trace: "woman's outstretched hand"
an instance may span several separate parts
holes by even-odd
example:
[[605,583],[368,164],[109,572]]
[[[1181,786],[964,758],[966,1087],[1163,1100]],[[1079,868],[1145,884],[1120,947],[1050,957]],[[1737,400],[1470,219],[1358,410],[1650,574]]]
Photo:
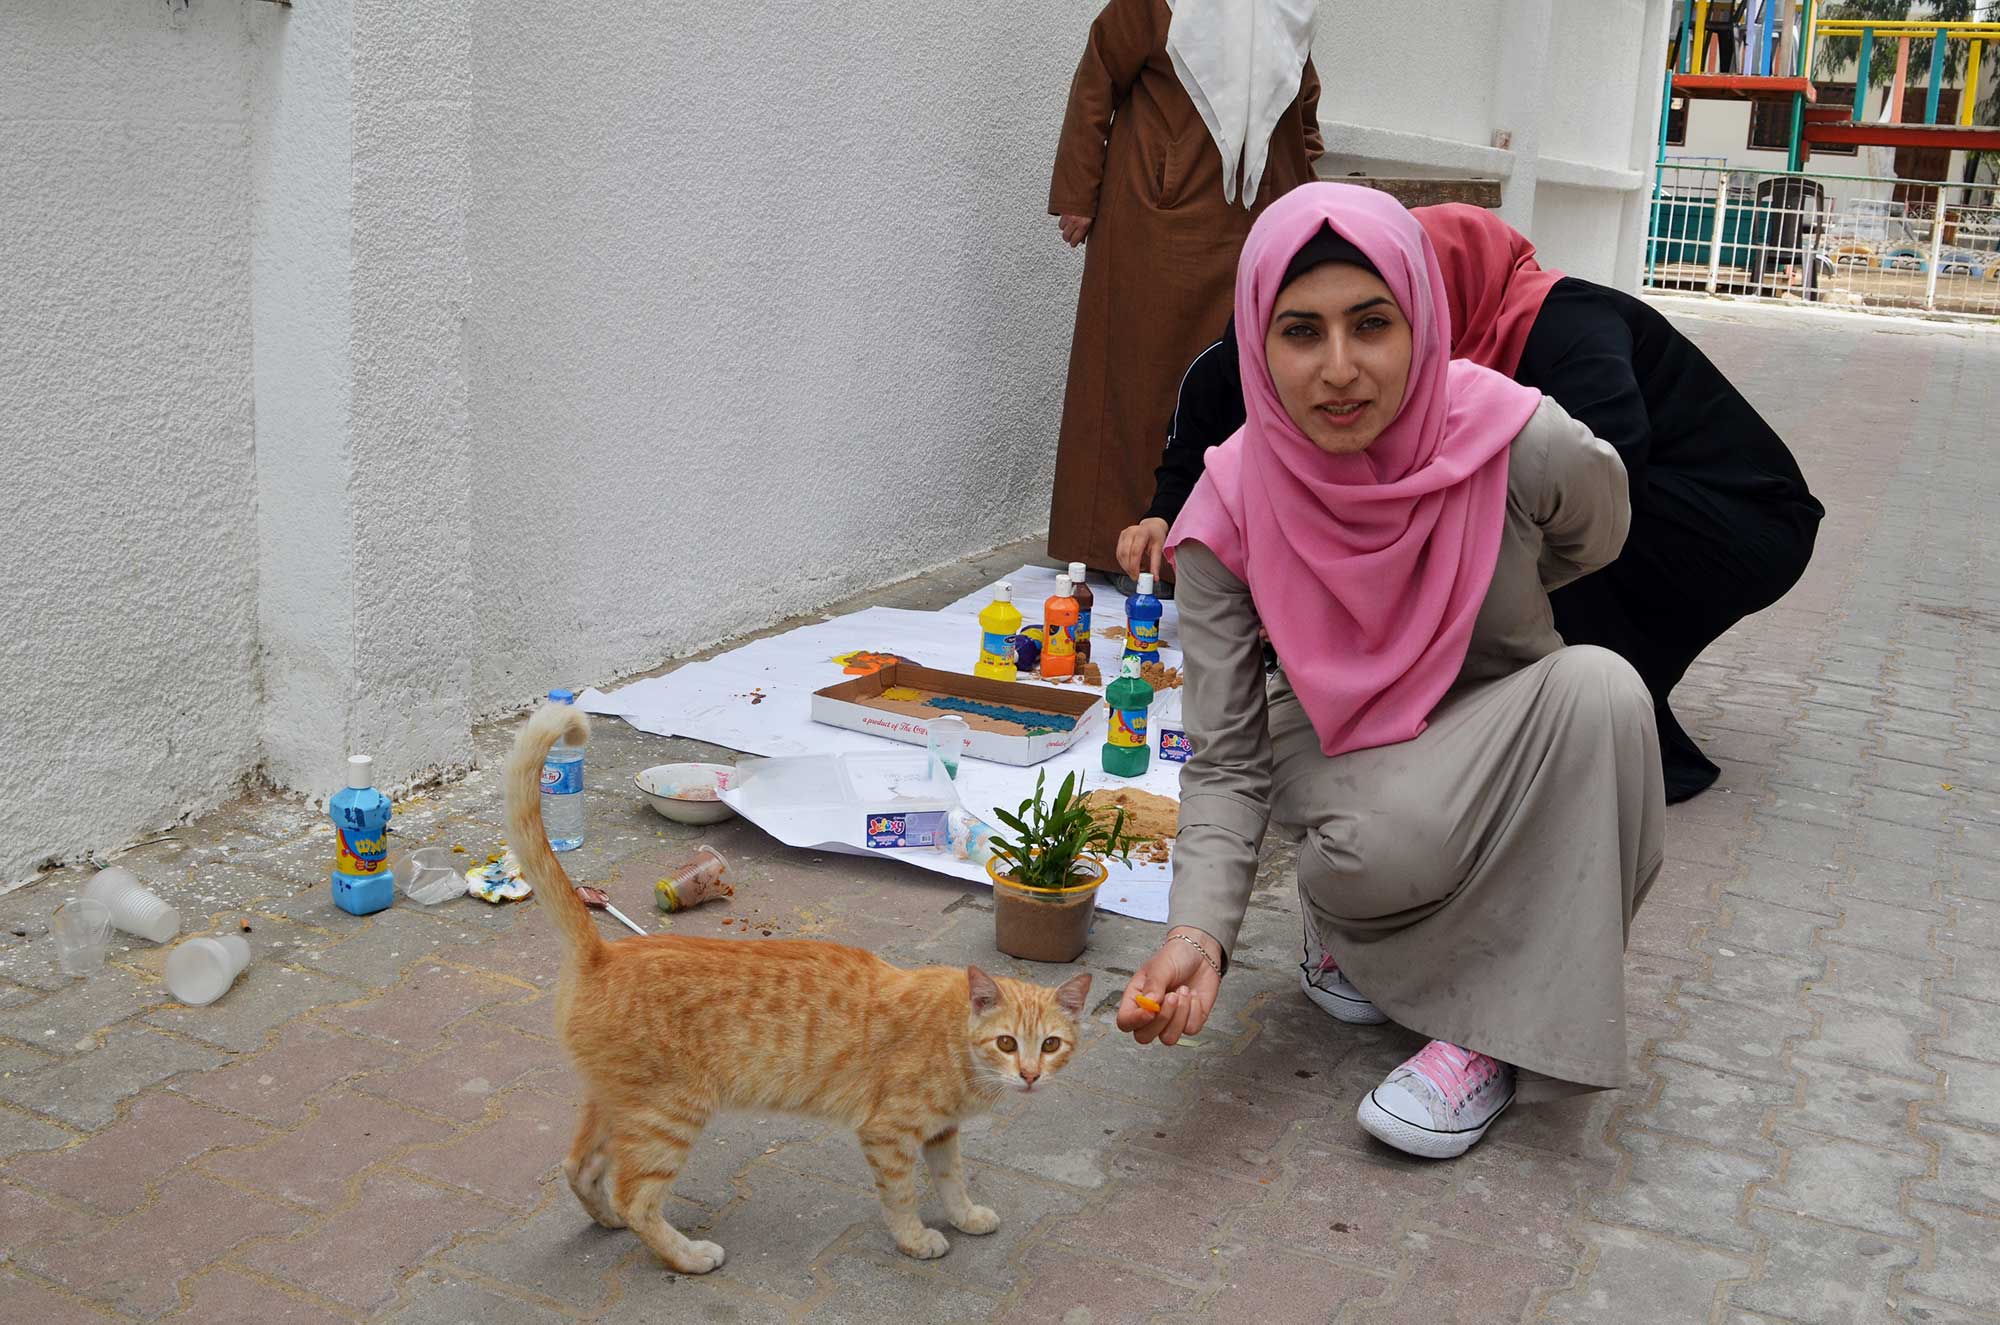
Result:
[[1059,217],[1059,231],[1064,241],[1073,248],[1085,242],[1092,227],[1093,218],[1084,216],[1065,214]]
[[[1203,954],[1220,962],[1221,945],[1203,930],[1181,925],[1171,931],[1158,952],[1136,971],[1123,992],[1116,1019],[1119,1030],[1130,1033],[1142,1045],[1158,1039],[1169,1045],[1200,1032],[1212,1010],[1219,990],[1220,976]],[[1142,1005],[1138,999],[1145,998],[1153,1007]]]

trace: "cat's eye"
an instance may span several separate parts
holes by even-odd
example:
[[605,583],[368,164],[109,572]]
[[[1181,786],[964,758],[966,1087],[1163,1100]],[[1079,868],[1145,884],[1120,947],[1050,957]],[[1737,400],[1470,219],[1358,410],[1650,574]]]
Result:
[[1012,1054],[1018,1050],[1018,1044],[1014,1037],[1004,1035],[997,1038],[996,1046],[1001,1053]]
[[1058,1037],[1051,1036],[1045,1039],[1041,1047],[1042,1053],[1046,1055],[1055,1053],[1060,1049],[1061,1041]]

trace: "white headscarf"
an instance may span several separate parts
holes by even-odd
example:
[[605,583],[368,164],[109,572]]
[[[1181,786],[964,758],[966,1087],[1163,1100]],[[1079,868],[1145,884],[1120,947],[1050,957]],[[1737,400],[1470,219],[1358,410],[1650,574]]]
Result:
[[1240,170],[1244,207],[1255,204],[1275,125],[1299,93],[1304,65],[1311,50],[1315,0],[1167,0],[1173,12],[1166,45],[1175,70],[1214,139],[1224,164],[1224,199],[1235,203]]

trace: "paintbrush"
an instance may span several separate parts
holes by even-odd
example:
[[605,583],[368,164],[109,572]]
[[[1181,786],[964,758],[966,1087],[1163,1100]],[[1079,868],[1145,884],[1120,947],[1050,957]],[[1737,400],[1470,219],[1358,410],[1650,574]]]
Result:
[[587,907],[604,910],[636,934],[644,935],[648,933],[636,924],[611,903],[608,894],[603,890],[592,886],[575,885],[574,890]]

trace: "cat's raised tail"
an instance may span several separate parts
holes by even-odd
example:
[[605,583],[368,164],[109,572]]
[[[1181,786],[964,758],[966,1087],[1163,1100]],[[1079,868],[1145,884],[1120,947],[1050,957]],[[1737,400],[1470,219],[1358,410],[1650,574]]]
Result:
[[553,919],[569,961],[583,963],[600,952],[606,945],[551,846],[543,823],[540,792],[543,767],[550,750],[561,740],[579,746],[588,741],[589,721],[581,710],[569,704],[549,703],[534,712],[521,728],[506,766],[507,838],[524,877],[532,885]]

